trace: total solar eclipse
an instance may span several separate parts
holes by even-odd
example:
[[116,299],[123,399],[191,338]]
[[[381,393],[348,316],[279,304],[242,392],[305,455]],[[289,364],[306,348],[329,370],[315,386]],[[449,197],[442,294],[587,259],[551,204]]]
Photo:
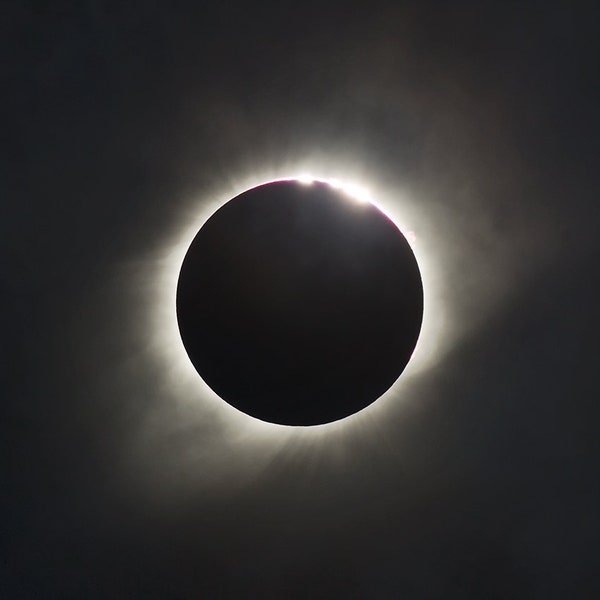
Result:
[[217,395],[239,410],[261,420],[284,425],[307,426],[336,421],[360,411],[385,393],[402,373],[414,350],[421,327],[423,311],[423,290],[419,268],[409,244],[393,221],[374,205],[352,197],[342,188],[320,181],[285,180],[267,183],[243,192],[219,208],[200,229],[186,253],[179,276],[177,291],[177,317],[183,344],[197,372]]

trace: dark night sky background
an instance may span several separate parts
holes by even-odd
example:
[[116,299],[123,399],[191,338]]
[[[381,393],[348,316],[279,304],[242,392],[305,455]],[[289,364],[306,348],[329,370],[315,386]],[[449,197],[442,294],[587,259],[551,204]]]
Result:
[[[598,14],[593,2],[295,3],[89,2],[6,2],[1,10],[2,33],[1,292],[0,597],[18,598],[600,598],[600,461],[598,392],[599,269]],[[427,355],[397,391],[346,424],[304,431],[257,424],[202,391],[173,338],[169,294],[181,246],[208,207],[261,180],[293,174],[305,168],[324,176],[348,176],[370,183],[404,216],[425,264]]]

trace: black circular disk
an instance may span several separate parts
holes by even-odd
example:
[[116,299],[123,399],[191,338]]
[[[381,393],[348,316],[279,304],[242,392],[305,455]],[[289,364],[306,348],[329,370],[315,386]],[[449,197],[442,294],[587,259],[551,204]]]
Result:
[[356,200],[322,182],[277,181],[248,190],[222,206],[204,224],[188,249],[180,273],[177,292],[177,314],[182,340],[192,362],[204,381],[224,400],[245,413],[265,421],[289,425],[316,425],[338,420],[363,409],[377,399],[394,383],[409,361],[419,335],[423,308],[423,292],[419,269],[410,247],[394,223],[372,204]]

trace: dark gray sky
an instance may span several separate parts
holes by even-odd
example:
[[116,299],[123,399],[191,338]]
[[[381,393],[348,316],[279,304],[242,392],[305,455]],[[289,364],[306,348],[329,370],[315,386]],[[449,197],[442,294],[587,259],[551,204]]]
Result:
[[[600,594],[600,456],[597,400],[599,255],[598,160],[598,11],[591,2],[326,3],[278,3],[90,2],[8,2],[2,10],[2,200],[0,204],[2,366],[0,596],[8,598],[462,598],[597,598]],[[212,210],[250,185],[303,172],[365,185],[403,229],[413,231],[425,289],[425,322],[415,358],[395,387],[369,409],[341,423],[306,430],[267,425],[240,414],[210,393],[192,369],[177,336],[173,290],[186,246]]]

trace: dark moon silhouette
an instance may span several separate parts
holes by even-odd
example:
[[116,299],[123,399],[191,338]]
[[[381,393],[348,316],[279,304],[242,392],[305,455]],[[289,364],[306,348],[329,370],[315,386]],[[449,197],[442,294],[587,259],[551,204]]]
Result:
[[292,181],[276,181],[246,191],[219,208],[202,227],[189,248],[181,268],[177,292],[177,316],[184,346],[199,374],[218,395],[239,410],[264,421],[288,425],[316,425],[338,420],[364,409],[384,393],[399,377],[411,357],[420,331],[423,308],[423,290],[418,266],[409,244],[394,223],[374,205],[353,199],[322,181],[308,184]]

